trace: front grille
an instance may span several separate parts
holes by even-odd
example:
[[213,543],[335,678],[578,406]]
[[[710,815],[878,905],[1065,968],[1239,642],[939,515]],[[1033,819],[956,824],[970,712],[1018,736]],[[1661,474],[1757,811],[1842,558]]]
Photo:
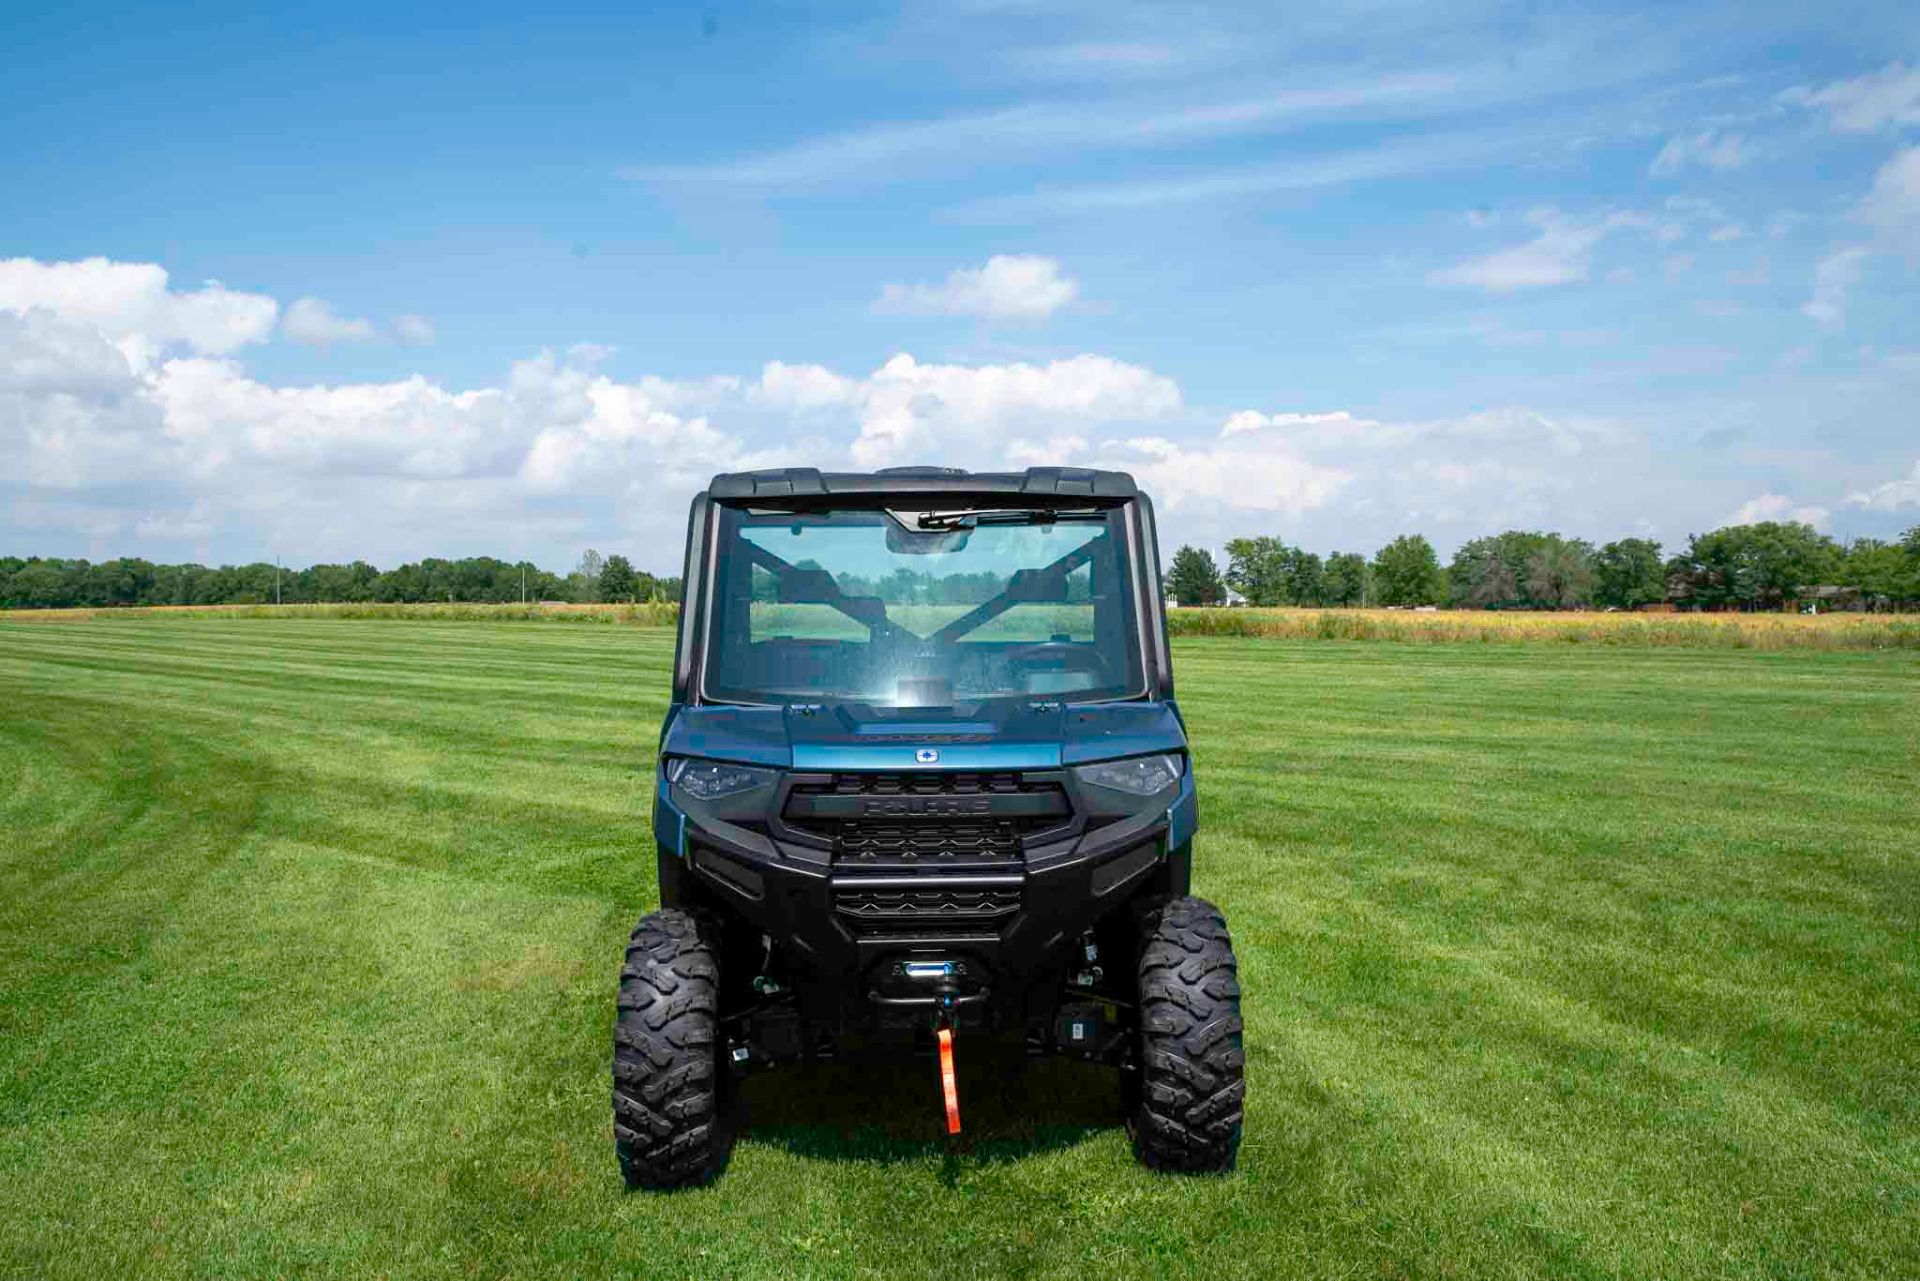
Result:
[[791,829],[831,843],[835,910],[859,936],[875,936],[928,927],[993,932],[1021,909],[1025,838],[1070,822],[1070,805],[1057,775],[1032,776],[1010,771],[889,771],[822,774],[795,779],[781,820]]
[[1016,858],[1022,837],[1067,824],[1070,812],[1066,790],[1051,776],[1033,778],[1012,772],[936,772],[932,770],[899,770],[882,774],[816,774],[795,780],[780,818],[793,830],[832,841],[838,852],[853,858],[882,853],[936,857],[985,853]]
[[1020,843],[1011,823],[845,823],[838,825],[835,861],[873,863],[883,860],[910,863],[930,862],[948,864],[975,861],[1019,861]]
[[949,868],[956,863],[998,863],[1021,860],[1023,838],[1065,824],[1070,812],[1065,790],[1053,778],[1032,778],[1016,772],[893,771],[868,773],[846,772],[798,779],[791,790],[783,819],[792,829],[832,842],[835,862],[870,867],[876,864]]
[[923,888],[865,887],[856,881],[835,883],[835,909],[859,925],[885,926],[902,923],[926,923],[960,921],[984,921],[1012,915],[1020,909],[1021,893],[1019,886],[992,885],[979,887],[951,886]]

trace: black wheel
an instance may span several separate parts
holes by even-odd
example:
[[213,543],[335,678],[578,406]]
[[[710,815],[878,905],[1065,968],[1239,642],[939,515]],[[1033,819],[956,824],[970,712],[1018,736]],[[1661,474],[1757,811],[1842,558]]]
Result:
[[1185,896],[1168,901],[1143,920],[1138,969],[1140,1023],[1138,1076],[1129,1123],[1137,1158],[1151,1169],[1187,1172],[1222,1172],[1232,1168],[1242,1134],[1244,1099],[1244,1053],[1236,963],[1225,918],[1210,902]]
[[614,1128],[619,1165],[629,1188],[667,1189],[705,1182],[719,1172],[731,1142],[722,1124],[718,1018],[720,970],[712,928],[692,913],[665,908],[642,918],[633,932],[621,973],[612,1062]]

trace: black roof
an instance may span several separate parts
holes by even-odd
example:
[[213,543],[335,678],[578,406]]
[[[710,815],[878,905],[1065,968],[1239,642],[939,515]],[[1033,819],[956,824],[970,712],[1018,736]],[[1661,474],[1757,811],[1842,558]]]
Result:
[[870,473],[824,473],[812,468],[787,468],[720,474],[712,480],[708,493],[714,500],[794,499],[872,496],[924,496],[944,499],[997,497],[1127,499],[1139,494],[1133,478],[1125,472],[1059,467],[1033,467],[1021,472],[968,472],[961,469],[919,466],[886,468]]

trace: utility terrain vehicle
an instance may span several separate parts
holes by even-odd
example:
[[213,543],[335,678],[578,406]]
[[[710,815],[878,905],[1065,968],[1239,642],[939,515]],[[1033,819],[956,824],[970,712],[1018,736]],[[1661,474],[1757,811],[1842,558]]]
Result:
[[878,1051],[936,1055],[947,1129],[959,1132],[955,1042],[982,1033],[1118,1069],[1136,1155],[1155,1169],[1216,1172],[1232,1166],[1243,1126],[1243,1048],[1235,958],[1223,914],[1188,894],[1197,798],[1170,667],[1152,505],[1125,473],[1045,467],[1007,474],[899,467],[865,475],[790,469],[721,475],[691,504],[672,701],[662,732],[654,818],[662,908],[639,921],[621,971],[612,1064],[617,1157],[629,1186],[660,1188],[703,1182],[720,1170],[731,1142],[727,1100],[740,1074],[785,1063]]

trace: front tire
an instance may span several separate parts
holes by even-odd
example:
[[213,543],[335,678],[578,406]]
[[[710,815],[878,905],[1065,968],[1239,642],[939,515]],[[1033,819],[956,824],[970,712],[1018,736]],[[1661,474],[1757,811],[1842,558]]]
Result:
[[1175,898],[1145,916],[1138,963],[1139,1016],[1139,1077],[1129,1124],[1137,1158],[1151,1169],[1193,1173],[1225,1172],[1233,1167],[1242,1135],[1244,1102],[1244,1050],[1236,962],[1225,917],[1214,905],[1198,898]]
[[619,1164],[628,1188],[668,1189],[704,1183],[716,1175],[726,1160],[731,1138],[722,1127],[719,1016],[720,971],[714,930],[696,915],[676,909],[663,909],[643,917],[633,932],[621,972],[612,1064],[614,1130]]

